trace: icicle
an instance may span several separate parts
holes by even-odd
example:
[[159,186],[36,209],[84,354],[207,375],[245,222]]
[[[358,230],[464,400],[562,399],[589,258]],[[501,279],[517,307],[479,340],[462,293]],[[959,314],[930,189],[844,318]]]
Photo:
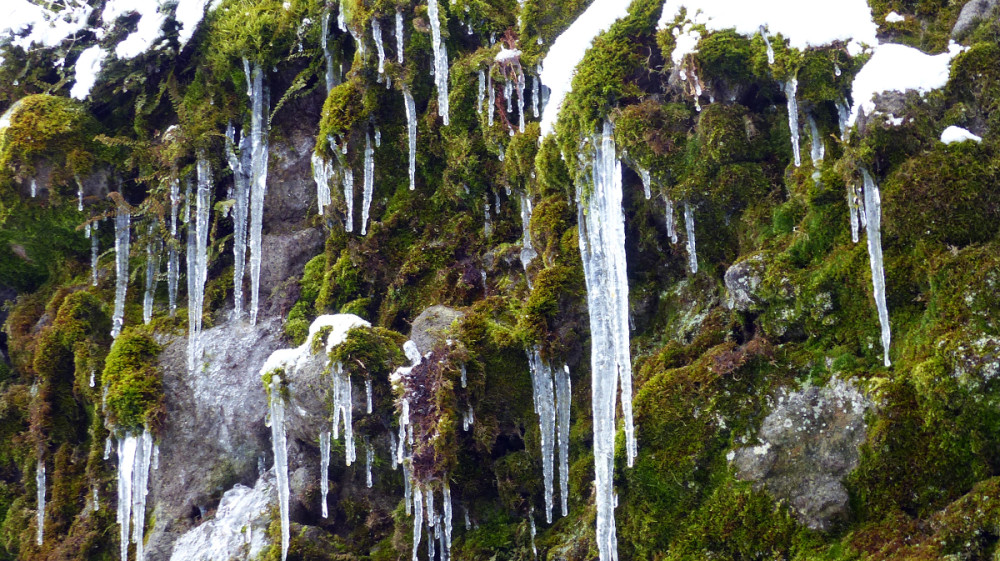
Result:
[[527,275],[528,267],[537,254],[532,245],[530,230],[530,225],[532,213],[532,204],[530,198],[527,194],[521,194],[520,200],[522,227],[522,248],[520,254],[520,259],[526,274],[526,279],[530,289],[531,285],[531,279]]
[[453,506],[449,483],[447,474],[443,477],[442,485],[443,503],[444,541],[445,545],[443,553],[445,557],[450,557],[450,552],[452,543],[453,517]]
[[432,47],[434,55],[434,76],[438,94],[438,113],[443,119],[443,125],[449,125],[448,88],[449,66],[446,48],[442,41],[440,18],[437,0],[428,0],[428,17],[430,21],[432,36]]
[[495,97],[495,90],[492,83],[492,72],[487,73],[488,105],[487,109],[488,117],[488,124],[491,128],[494,124],[495,106],[496,108]]
[[152,318],[154,298],[157,282],[156,278],[159,273],[160,253],[160,244],[158,239],[154,240],[155,228],[155,223],[150,223],[148,230],[149,240],[147,243],[147,260],[143,315],[144,324],[149,324]]
[[345,4],[344,0],[340,0],[338,14],[338,26],[341,31],[346,32],[348,31],[346,24]]
[[400,10],[397,8],[395,16],[395,35],[397,51],[397,61],[401,66],[404,62],[404,25],[403,16]]
[[373,410],[373,402],[372,387],[372,383],[370,379],[365,379],[366,397],[366,403],[367,407],[366,410],[367,414],[371,414]]
[[336,86],[339,77],[335,72],[333,55],[329,45],[329,21],[330,15],[329,11],[324,11],[321,16],[321,47],[323,51],[325,60],[325,81],[327,93]]
[[797,86],[797,78],[791,77],[785,85],[785,92],[787,100],[787,105],[789,125],[795,166],[799,167],[801,163],[799,143],[799,134],[798,113],[796,96]]
[[389,454],[391,462],[391,466],[392,470],[396,470],[399,464],[397,461],[396,450],[396,438],[394,433],[390,430],[388,431],[390,443],[389,444]]
[[591,184],[578,183],[580,251],[585,275],[591,337],[593,436],[597,517],[597,543],[601,559],[607,561],[616,557],[614,521],[613,480],[616,397],[620,381],[628,463],[632,465],[636,450],[632,413],[631,365],[629,350],[628,309],[628,284],[626,272],[624,218],[622,207],[621,163],[617,160],[611,125],[606,121],[602,135],[594,139],[594,156],[591,167]]
[[43,544],[44,536],[44,526],[46,495],[46,475],[45,466],[43,460],[39,458],[36,468],[36,506],[37,510],[36,521],[36,544],[40,546]]
[[674,211],[674,206],[672,201],[669,196],[664,195],[666,210],[666,226],[668,235],[672,244],[676,244],[678,241]]
[[810,127],[811,139],[811,159],[814,167],[818,168],[820,163],[824,158],[825,152],[825,148],[816,123],[812,115],[807,115],[808,123]]
[[533,386],[534,408],[539,417],[540,437],[544,484],[545,514],[547,523],[551,523],[553,503],[555,429],[556,413],[552,371],[549,365],[543,361],[537,346],[528,356]]
[[361,224],[361,236],[366,235],[371,202],[372,201],[374,185],[374,166],[373,151],[370,134],[366,130],[366,140],[364,156],[363,197]]
[[416,151],[417,129],[417,118],[414,100],[408,88],[404,87],[403,90],[407,121],[409,160],[409,186],[410,190],[415,190],[415,172],[416,164],[415,159]]
[[372,469],[373,454],[373,450],[369,445],[366,450],[366,484],[367,488],[372,488],[373,484]]
[[845,99],[836,103],[838,114],[838,123],[842,141],[846,142],[848,140],[849,126],[848,126],[850,115],[850,108]]
[[866,230],[867,234],[874,293],[881,330],[881,337],[884,355],[884,364],[887,368],[891,365],[889,355],[890,339],[891,335],[887,305],[880,231],[881,211],[880,193],[878,187],[873,180],[867,169],[862,168],[864,183],[864,199],[866,218]]
[[83,197],[84,199],[83,188],[78,176],[76,178],[76,182],[78,186],[77,197],[77,211],[82,213],[83,209]]
[[859,207],[859,202],[856,193],[856,186],[853,184],[847,184],[847,194],[851,235],[853,243],[858,243],[859,239],[859,226],[861,210]]
[[38,197],[37,196],[37,183],[35,179],[32,179],[30,185],[30,194],[32,198]]
[[507,105],[507,112],[509,113],[513,111],[513,88],[512,84],[509,79],[505,81],[504,88],[504,95],[506,99]]
[[412,490],[413,514],[413,537],[412,560],[418,561],[418,549],[421,538],[421,531],[423,524],[423,501],[421,488],[417,487]]
[[268,112],[269,102],[267,89],[263,83],[263,74],[258,64],[254,63],[252,72],[251,119],[251,139],[252,163],[250,189],[250,226],[249,230],[250,248],[251,302],[249,312],[251,325],[255,325],[259,307],[260,272],[262,259],[262,231],[264,203],[267,186],[268,154]]
[[90,374],[89,381],[89,387],[95,387],[96,379],[95,381],[96,371],[92,369]]
[[469,404],[468,408],[463,414],[463,430],[467,431],[471,428],[474,423],[474,412],[473,408],[471,404]]
[[467,387],[467,366],[463,363],[460,367],[461,377],[460,381],[462,389]]
[[281,557],[282,561],[286,560],[290,538],[289,505],[289,482],[285,424],[285,406],[281,392],[281,376],[277,373],[272,373],[270,393],[270,415],[275,473],[278,491],[281,529]]
[[764,26],[762,24],[760,27],[760,33],[765,43],[767,50],[767,55],[769,64],[773,65],[775,61],[774,51],[770,42],[768,38],[767,33]]
[[564,365],[563,369],[554,368],[555,382],[557,441],[558,447],[561,508],[563,517],[568,515],[569,479],[569,436],[571,415],[571,386],[570,373],[568,365]]
[[329,182],[334,174],[334,165],[318,154],[314,152],[311,158],[313,176],[317,189],[317,200],[318,214],[323,216],[325,208],[332,202]]
[[483,112],[483,105],[485,100],[486,80],[485,74],[483,70],[479,70],[478,75],[478,84],[477,107],[477,113],[481,115]]
[[118,487],[117,520],[120,527],[120,561],[127,561],[130,532],[132,501],[135,461],[138,439],[133,435],[128,435],[118,442]]
[[252,163],[252,151],[249,138],[241,132],[240,152],[238,156],[235,150],[234,130],[231,123],[227,128],[226,139],[226,151],[228,164],[233,173],[234,179],[233,194],[234,198],[233,215],[234,231],[233,235],[234,269],[233,279],[234,285],[234,317],[240,318],[242,314],[243,302],[243,284],[245,273],[247,230],[248,225],[249,197],[250,190],[249,186]]
[[517,81],[517,98],[518,104],[519,126],[519,132],[523,133],[525,129],[524,102],[525,78],[522,70],[518,66]]
[[638,174],[639,174],[643,184],[645,197],[647,200],[651,199],[651,175],[649,171],[644,169],[640,167],[637,167]]
[[104,461],[109,459],[112,447],[112,442],[110,434],[106,439],[103,457]]
[[529,518],[530,535],[531,545],[533,553],[533,558],[537,559],[538,555],[535,538],[537,533],[536,526],[534,518],[534,507],[532,506],[529,510]]
[[684,214],[687,237],[687,248],[689,260],[689,271],[693,274],[698,272],[698,264],[696,250],[694,213],[692,205],[686,201],[684,204]]
[[397,453],[397,463],[404,463],[404,458],[406,435],[406,428],[409,422],[409,417],[408,413],[409,409],[409,404],[408,400],[404,398],[401,405],[401,413],[399,421],[399,437]]
[[406,463],[402,463],[402,467],[404,484],[404,500],[405,512],[408,516],[412,514],[413,501],[412,498],[412,484],[408,465]]
[[383,75],[384,71],[385,54],[383,43],[383,39],[380,21],[374,17],[372,19],[372,31],[373,37],[376,47],[378,58],[378,73]]
[[145,512],[149,473],[153,448],[153,441],[151,433],[146,429],[137,440],[133,473],[132,494],[132,541],[136,547],[136,561],[145,561],[144,548]]
[[349,165],[344,167],[342,175],[342,187],[347,209],[345,220],[345,231],[349,233],[353,231],[353,190],[354,180],[353,171]]
[[98,228],[95,223],[91,237],[91,268],[92,286],[98,286],[98,273],[99,251]]
[[467,507],[463,506],[464,522],[466,531],[470,531],[472,526],[471,522],[468,509]]
[[167,275],[169,308],[171,317],[175,316],[179,273],[179,253],[175,244],[177,232],[178,207],[180,202],[179,183],[176,179],[171,181],[170,192],[171,209],[170,222],[170,239],[171,243],[168,246],[168,270]]
[[328,518],[328,512],[327,499],[329,487],[328,477],[330,462],[331,440],[329,431],[321,431],[319,438],[320,448],[320,478],[321,500],[321,509],[323,518]]
[[99,502],[99,498],[97,485],[92,488],[92,507],[94,512],[96,512],[100,509]]
[[202,357],[201,331],[205,284],[207,280],[207,246],[210,223],[212,180],[208,161],[202,154],[197,161],[197,178],[198,182],[193,233],[190,223],[188,227],[188,303],[189,318],[188,367],[190,373],[195,371]]
[[356,458],[356,451],[353,436],[352,405],[352,387],[349,373],[344,371],[342,363],[336,363],[334,367],[333,392],[334,396],[333,403],[334,407],[333,430],[333,439],[339,439],[339,420],[343,419],[345,447],[345,461],[347,466],[351,465]]
[[111,335],[114,339],[120,334],[123,326],[124,311],[129,271],[130,231],[130,211],[126,204],[118,205],[115,221],[116,288],[114,310]]
[[540,85],[540,81],[537,75],[533,75],[532,78],[532,105],[533,117],[538,118],[540,114],[539,109]]

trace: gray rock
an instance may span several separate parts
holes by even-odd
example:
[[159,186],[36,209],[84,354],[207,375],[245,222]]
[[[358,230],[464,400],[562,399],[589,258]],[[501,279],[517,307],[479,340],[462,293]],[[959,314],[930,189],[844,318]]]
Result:
[[813,529],[828,530],[835,520],[847,512],[849,496],[842,481],[858,464],[859,448],[866,438],[865,412],[872,404],[852,383],[835,379],[826,387],[808,387],[798,391],[781,393],[777,399],[777,405],[765,419],[757,435],[758,445],[739,448],[730,453],[729,458],[740,479],[754,482],[755,488],[763,488],[791,506],[800,522]]
[[195,519],[215,504],[222,492],[237,483],[252,485],[258,476],[258,461],[271,455],[270,433],[263,423],[268,403],[257,371],[271,352],[280,347],[280,321],[264,320],[254,327],[242,322],[227,323],[204,331],[205,366],[195,374],[187,371],[187,337],[182,335],[164,342],[164,349],[159,358],[159,366],[163,374],[166,416],[159,440],[160,452],[159,468],[151,473],[150,502],[156,521],[147,538],[147,551],[151,560],[169,558],[174,541],[191,526]]
[[951,33],[952,38],[958,39],[968,32],[973,30],[979,21],[990,16],[991,12],[1000,4],[1000,0],[970,0],[964,5],[954,26]]
[[325,236],[319,229],[309,228],[302,230],[280,234],[266,234],[262,236],[262,255],[266,258],[262,259],[260,278],[260,296],[266,305],[261,308],[267,316],[284,316],[297,298],[298,283],[307,262],[322,251]]
[[293,130],[284,137],[284,141],[271,143],[269,153],[268,186],[264,216],[264,231],[271,233],[284,233],[302,228],[310,215],[316,213],[316,185],[312,178],[311,157],[315,142],[313,134],[303,130]]
[[730,306],[740,311],[748,311],[760,304],[761,300],[757,292],[762,282],[766,266],[764,255],[758,254],[734,264],[728,268],[724,276],[724,280],[728,293]]
[[410,338],[416,345],[421,354],[429,353],[436,343],[442,340],[454,321],[464,315],[464,313],[449,307],[441,305],[434,305],[421,312],[413,321]]

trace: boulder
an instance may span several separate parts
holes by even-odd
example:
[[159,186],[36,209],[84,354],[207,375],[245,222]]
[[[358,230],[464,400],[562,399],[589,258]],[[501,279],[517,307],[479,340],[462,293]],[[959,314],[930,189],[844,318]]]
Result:
[[842,480],[858,465],[859,449],[866,436],[865,413],[872,403],[850,382],[835,379],[826,387],[808,387],[795,391],[786,391],[777,397],[777,405],[765,419],[757,435],[759,444],[736,449],[728,455],[739,479],[754,482],[755,488],[762,488],[790,505],[801,523],[815,530],[828,530],[837,518],[847,513],[849,496]]
[[434,305],[421,312],[413,321],[410,338],[416,345],[421,354],[425,354],[431,351],[436,344],[442,340],[454,321],[464,315],[464,313],[449,307],[441,305]]
[[983,19],[988,18],[1000,2],[1000,0],[970,0],[964,5],[952,30],[951,37],[957,39],[973,29]]
[[724,280],[727,289],[729,307],[742,311],[748,311],[761,303],[758,290],[762,282],[766,267],[764,255],[758,254],[745,260],[735,263],[726,270]]
[[258,371],[271,352],[280,346],[280,321],[267,319],[253,326],[243,322],[229,322],[202,332],[205,354],[204,366],[192,374],[187,369],[187,337],[182,335],[162,342],[164,349],[159,358],[159,366],[162,371],[166,413],[159,439],[160,454],[159,467],[150,474],[150,503],[156,523],[147,535],[147,551],[151,559],[167,559],[172,549],[174,541],[215,504],[222,492],[237,483],[251,485],[258,477],[258,465],[271,455],[270,432],[264,425],[267,403]]

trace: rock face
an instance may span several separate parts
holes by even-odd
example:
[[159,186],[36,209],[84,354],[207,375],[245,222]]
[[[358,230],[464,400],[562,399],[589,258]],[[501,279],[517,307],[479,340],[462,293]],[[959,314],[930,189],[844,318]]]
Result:
[[724,280],[728,293],[730,306],[740,311],[747,311],[761,302],[756,292],[761,284],[766,266],[764,255],[758,254],[745,260],[735,263],[728,268],[724,276]]
[[270,316],[284,316],[300,295],[298,280],[301,276],[307,262],[318,253],[322,251],[324,236],[319,230],[310,228],[289,233],[279,234],[266,234],[262,236],[262,254],[266,257],[262,262],[260,279],[261,283],[260,290],[264,314]]
[[415,318],[412,324],[411,338],[422,355],[430,352],[435,344],[450,327],[453,322],[464,315],[461,311],[441,305],[435,305],[424,310]]
[[271,522],[270,506],[278,500],[273,469],[264,473],[257,481],[253,488],[238,484],[224,494],[213,519],[207,521],[183,534],[175,543],[169,561],[229,561],[233,559],[255,559],[270,542],[266,533]]
[[957,39],[974,28],[979,21],[989,16],[998,5],[1000,1],[996,0],[971,0],[964,5],[954,26],[951,33],[951,37]]
[[739,448],[728,455],[740,479],[754,482],[757,488],[763,487],[777,498],[787,501],[795,512],[800,522],[813,529],[828,530],[834,521],[847,511],[849,496],[841,480],[858,465],[859,447],[866,438],[865,412],[870,406],[869,400],[850,383],[835,379],[826,387],[811,387],[779,395],[777,406],[765,419],[757,436],[760,445]]
[[150,501],[156,522],[148,534],[147,551],[151,559],[167,559],[174,542],[194,520],[215,504],[221,492],[236,483],[251,484],[258,478],[258,463],[270,455],[270,435],[263,422],[268,403],[257,371],[271,352],[280,346],[280,322],[264,320],[255,329],[242,322],[227,323],[204,331],[205,366],[200,372],[188,373],[186,363],[187,337],[178,337],[166,343],[159,359],[163,380],[167,419],[160,435],[160,468],[151,474]]

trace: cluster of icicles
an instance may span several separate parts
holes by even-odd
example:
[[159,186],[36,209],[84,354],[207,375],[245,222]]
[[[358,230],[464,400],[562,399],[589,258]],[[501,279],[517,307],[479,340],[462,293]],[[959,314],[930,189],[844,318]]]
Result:
[[[165,244],[157,232],[156,223],[151,219],[147,225],[146,263],[143,305],[143,321],[148,324],[153,318],[154,299],[161,271],[162,253],[166,247],[169,314],[176,314],[180,261],[179,222],[187,224],[186,253],[189,329],[187,365],[190,372],[196,372],[203,358],[201,331],[208,261],[208,238],[214,186],[209,162],[204,155],[199,155],[196,164],[196,186],[187,178],[184,197],[180,193],[180,179],[171,180],[170,187],[169,241]],[[234,317],[243,317],[243,290],[247,245],[250,253],[251,301],[248,313],[251,324],[256,324],[259,302],[263,216],[268,162],[268,93],[260,66],[243,61],[251,109],[251,133],[241,135],[238,150],[233,127],[228,128],[226,146],[229,165],[234,175],[233,200],[235,270],[234,275]],[[125,433],[119,441],[118,450],[118,521],[121,527],[122,560],[126,559],[130,526],[137,559],[142,560],[145,507],[150,459],[155,468],[157,455],[149,430],[139,434]],[[117,339],[124,326],[124,315],[129,276],[129,257],[131,248],[132,208],[122,200],[117,206],[114,219],[115,297],[111,336]],[[41,545],[44,535],[45,485],[45,459],[40,455],[36,475],[38,515],[36,541]],[[91,239],[91,278],[93,286],[98,284],[100,253],[98,234],[101,221],[93,221],[84,226],[85,236]],[[83,186],[78,191],[78,210],[83,211]],[[107,460],[111,451],[110,437],[104,454]],[[94,489],[94,504],[97,509],[97,493]],[[89,383],[96,384],[93,373]]]

